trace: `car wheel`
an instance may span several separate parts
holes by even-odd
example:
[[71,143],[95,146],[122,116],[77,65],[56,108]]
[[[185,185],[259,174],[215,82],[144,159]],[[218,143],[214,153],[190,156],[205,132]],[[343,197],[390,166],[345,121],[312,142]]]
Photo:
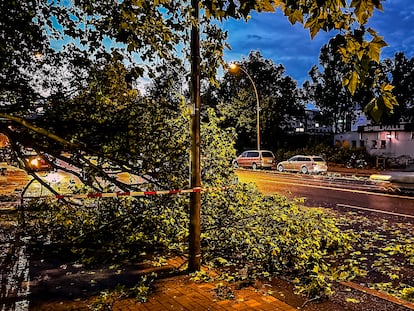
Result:
[[257,164],[255,163],[252,164],[252,169],[255,170],[257,169]]
[[279,172],[283,172],[284,170],[284,169],[283,165],[278,165],[277,169]]
[[235,168],[239,168],[238,162],[236,161],[233,162],[233,167]]
[[301,169],[301,173],[306,174],[308,173],[308,168],[305,166],[304,165]]

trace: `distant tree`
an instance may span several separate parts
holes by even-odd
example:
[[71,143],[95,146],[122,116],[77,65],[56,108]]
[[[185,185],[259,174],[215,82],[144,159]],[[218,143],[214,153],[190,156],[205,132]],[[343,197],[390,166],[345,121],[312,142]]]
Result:
[[349,67],[335,51],[331,45],[324,45],[321,50],[319,58],[319,66],[313,66],[309,73],[312,82],[306,81],[303,86],[308,100],[314,103],[324,117],[324,122],[333,126],[334,132],[340,132],[345,130],[346,121],[358,107],[347,88],[343,86],[342,82],[346,74],[349,70]]
[[[340,132],[346,130],[350,130],[349,126],[355,119],[357,111],[363,111],[368,112],[372,103],[370,101],[373,97],[375,92],[375,88],[365,87],[359,89],[352,95],[349,90],[343,84],[343,80],[349,70],[348,65],[330,44],[322,47],[319,59],[319,66],[314,66],[309,73],[312,81],[305,81],[303,88],[305,91],[307,99],[313,101],[315,105],[319,108],[324,116],[325,120],[334,126],[334,132]],[[393,94],[394,93],[400,104],[394,108],[393,113],[387,113],[381,105],[376,108],[383,115],[380,121],[375,119],[369,112],[367,116],[373,118],[373,122],[390,123],[395,123],[402,118],[408,117],[413,114],[410,111],[413,96],[410,87],[412,83],[412,74],[413,64],[401,53],[397,53],[394,60],[388,59],[384,60],[379,63],[371,62],[367,65],[368,74],[365,79],[367,85],[372,85],[376,79],[381,85],[394,84]]]
[[395,113],[389,116],[385,116],[383,121],[387,123],[395,123],[399,120],[408,121],[413,122],[414,118],[414,58],[408,59],[403,52],[395,53],[394,59],[390,60],[391,64],[390,73],[391,73],[392,83],[394,87],[393,92],[398,101],[399,105],[395,107]]
[[[261,145],[265,148],[276,148],[287,128],[289,121],[292,117],[301,116],[304,114],[304,108],[301,104],[296,86],[296,82],[288,76],[285,76],[285,68],[281,65],[275,65],[271,60],[265,59],[258,51],[252,51],[246,59],[244,59],[237,64],[250,75],[257,89],[259,99],[260,117]],[[221,82],[221,88],[213,93],[217,94],[216,103],[217,101],[217,110],[225,117],[223,122],[227,125],[235,128],[239,138],[237,143],[238,149],[253,148],[256,144],[256,120],[257,102],[252,83],[244,72],[240,70],[237,74],[226,72]]]

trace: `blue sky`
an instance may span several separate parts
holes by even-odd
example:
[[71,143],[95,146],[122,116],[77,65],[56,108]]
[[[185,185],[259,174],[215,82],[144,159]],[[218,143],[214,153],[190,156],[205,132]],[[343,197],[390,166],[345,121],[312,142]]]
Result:
[[[318,64],[319,49],[335,34],[320,32],[312,41],[308,31],[299,24],[292,26],[279,9],[276,13],[254,13],[248,22],[231,20],[223,23],[223,28],[228,31],[228,42],[232,49],[225,51],[224,58],[228,62],[241,60],[243,57],[247,57],[250,51],[259,50],[265,59],[272,59],[275,64],[282,64],[286,70],[286,74],[297,80],[299,87],[308,78],[308,72],[313,65]],[[384,37],[389,46],[384,48],[381,55],[382,58],[392,58],[396,52],[404,52],[407,58],[414,57],[414,0],[385,0],[383,4],[383,12],[376,10],[368,25],[376,30],[379,35]]]

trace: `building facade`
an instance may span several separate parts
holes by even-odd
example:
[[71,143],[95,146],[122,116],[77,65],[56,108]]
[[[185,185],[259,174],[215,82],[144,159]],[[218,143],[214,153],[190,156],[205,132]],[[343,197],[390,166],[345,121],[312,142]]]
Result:
[[337,134],[334,136],[336,146],[341,146],[351,148],[365,148],[370,155],[374,156],[383,161],[392,161],[400,159],[400,161],[410,162],[414,160],[414,123],[403,123],[395,125],[366,125],[358,126],[357,131],[353,131]]

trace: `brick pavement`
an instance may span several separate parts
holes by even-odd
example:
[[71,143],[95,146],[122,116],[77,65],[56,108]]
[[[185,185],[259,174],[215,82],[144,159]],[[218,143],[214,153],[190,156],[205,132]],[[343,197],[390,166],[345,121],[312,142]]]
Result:
[[292,311],[297,309],[285,303],[270,295],[268,295],[252,287],[248,287],[240,290],[234,291],[235,295],[234,299],[227,299],[223,300],[216,297],[214,290],[216,286],[210,283],[195,283],[189,280],[188,276],[177,276],[158,280],[155,284],[155,289],[148,301],[144,303],[140,303],[133,299],[120,300],[114,304],[113,310],[125,311],[129,310],[140,311],[184,310],[198,311],[209,310],[247,310]]
[[[132,310],[139,311],[185,310],[197,311],[210,310],[245,310],[292,311],[297,309],[272,296],[267,293],[266,289],[259,289],[252,286],[232,291],[234,295],[234,299],[222,299],[217,296],[215,289],[218,284],[208,283],[198,283],[190,280],[190,277],[186,275],[177,276],[160,279],[155,282],[155,290],[151,295],[148,301],[144,303],[140,303],[133,299],[127,299],[118,301],[113,305],[113,310],[126,311]],[[183,258],[176,257],[168,261],[169,265],[178,269],[183,267],[184,263]]]

